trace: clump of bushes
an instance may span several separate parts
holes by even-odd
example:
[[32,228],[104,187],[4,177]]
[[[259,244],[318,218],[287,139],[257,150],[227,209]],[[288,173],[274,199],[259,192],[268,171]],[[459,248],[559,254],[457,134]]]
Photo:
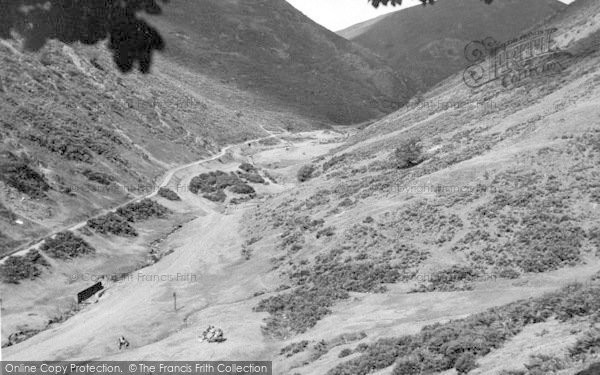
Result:
[[338,353],[338,358],[343,358],[348,356],[352,354],[352,350],[348,348],[344,348],[346,349],[341,350],[339,354]]
[[291,278],[297,287],[288,293],[270,297],[259,302],[254,311],[263,311],[272,314],[266,320],[266,324],[263,328],[263,332],[270,336],[279,338],[286,337],[294,333],[302,333],[311,328],[321,319],[330,313],[330,308],[339,301],[349,297],[349,292],[385,292],[384,283],[393,283],[405,278],[410,274],[403,265],[392,265],[384,258],[371,260],[360,263],[339,263],[335,257],[323,257],[316,260],[317,264],[312,267],[302,268],[292,274]]
[[204,198],[214,202],[222,203],[226,200],[227,196],[223,190],[219,190],[217,191],[212,193],[208,193],[203,195]]
[[467,251],[467,255],[472,263],[495,269],[512,269],[516,271],[540,273],[550,271],[577,264],[581,261],[583,246],[590,237],[577,221],[564,214],[548,212],[543,212],[539,209],[535,209],[525,214],[517,212],[498,215],[498,236],[492,236],[487,232],[485,237],[467,235],[457,243],[460,250]]
[[322,237],[330,237],[335,235],[335,228],[330,226],[318,231],[316,234],[316,238],[318,239]]
[[161,187],[158,191],[159,196],[171,201],[181,201],[181,199],[177,193],[170,189],[163,187]]
[[600,354],[600,328],[592,328],[584,333],[584,335],[580,338],[577,341],[571,349],[570,347],[569,353],[571,357],[577,357],[583,354]]
[[263,184],[266,182],[258,173],[240,173],[239,176],[240,178],[244,179],[250,183]]
[[42,198],[50,188],[43,175],[37,172],[24,162],[16,161],[18,162],[10,162],[0,165],[0,179],[8,185],[25,194],[33,198]]
[[49,267],[49,264],[37,250],[32,250],[22,256],[10,256],[5,260],[4,264],[0,265],[0,272],[3,282],[17,284],[23,280],[33,280],[41,275],[43,267]]
[[473,281],[479,277],[479,272],[468,266],[455,265],[450,268],[433,273],[430,278],[428,284],[423,284],[410,292],[422,292],[447,291],[470,290],[472,286],[468,283]]
[[68,259],[84,255],[93,254],[96,250],[84,240],[76,236],[70,231],[59,232],[54,238],[47,238],[41,246],[41,250],[43,251],[53,258],[63,259]]
[[14,214],[14,212],[8,208],[1,202],[0,203],[0,217],[8,219],[10,221],[15,221],[17,218],[16,214]]
[[400,145],[394,150],[392,162],[397,169],[405,169],[413,167],[423,162],[424,160],[422,149],[419,138],[410,138],[401,141]]
[[307,181],[311,179],[315,170],[315,169],[314,165],[304,165],[298,170],[297,174],[297,178],[299,182],[303,182]]
[[255,166],[249,163],[242,163],[239,167],[239,169],[247,173],[254,172],[258,171],[257,170]]
[[107,174],[89,169],[85,169],[82,173],[89,180],[98,183],[102,185],[109,185],[114,181],[114,177]]
[[223,189],[229,188],[233,193],[240,194],[254,194],[255,190],[250,186],[242,182],[242,180],[234,173],[226,173],[222,171],[212,171],[214,172],[205,173],[195,177],[191,181],[189,185],[189,190],[195,194],[200,192],[204,193],[203,197],[215,202],[224,202],[227,197]]
[[250,196],[245,196],[243,197],[235,198],[235,197],[230,200],[229,203],[233,205],[237,205],[242,203],[247,202],[252,199]]
[[307,347],[310,341],[304,340],[303,341],[291,343],[280,350],[280,355],[285,355],[286,357],[290,357],[305,350]]
[[134,237],[138,235],[137,231],[130,224],[127,220],[118,214],[112,212],[100,217],[88,220],[87,225],[89,228],[101,234],[113,234],[119,236],[130,237]]
[[118,236],[133,237],[138,235],[137,231],[129,224],[136,222],[145,220],[153,217],[157,217],[161,218],[166,216],[170,212],[167,208],[152,200],[148,199],[144,199],[138,202],[134,202],[120,208],[115,212],[109,213],[100,217],[88,220],[87,226],[98,233],[105,234],[113,234]]
[[230,187],[231,192],[238,194],[243,194],[248,195],[253,194],[256,192],[254,188],[249,185],[243,183],[239,183]]
[[566,365],[565,361],[558,357],[541,354],[535,354],[531,356],[528,364],[524,364],[527,369],[527,375],[548,374],[555,374],[562,370],[566,369]]
[[348,159],[349,154],[340,154],[342,155],[332,157],[332,158],[327,161],[323,163],[323,171],[325,172],[327,171],[338,164],[344,162]]
[[538,221],[538,222],[517,233],[515,241],[507,246],[513,246],[521,251],[517,260],[517,264],[526,272],[544,272],[561,268],[566,265],[573,265],[580,261],[581,257],[580,252],[585,233],[581,228],[568,222],[554,223],[547,221]]
[[157,217],[161,218],[166,216],[169,212],[167,208],[156,202],[150,199],[144,199],[138,202],[134,202],[127,205],[116,210],[117,214],[121,216],[130,222],[135,222],[145,220],[152,217]]
[[364,375],[396,364],[393,374],[411,374],[416,367],[423,373],[439,373],[453,368],[463,373],[474,367],[476,359],[488,354],[522,331],[525,326],[546,321],[553,318],[563,322],[576,318],[592,316],[600,309],[600,286],[575,284],[538,298],[519,301],[504,306],[492,308],[482,313],[475,314],[463,319],[426,326],[417,335],[381,339],[368,346],[359,357],[339,365],[327,372],[327,375],[342,375],[349,374]]
[[234,172],[229,174],[222,171],[212,171],[210,172],[201,174],[195,177],[190,181],[189,188],[192,193],[197,194],[198,192],[207,193],[213,193],[242,182]]

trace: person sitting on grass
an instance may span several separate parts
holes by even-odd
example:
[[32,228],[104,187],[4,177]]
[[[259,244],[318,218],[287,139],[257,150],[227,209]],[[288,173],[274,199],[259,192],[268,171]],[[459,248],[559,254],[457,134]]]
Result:
[[121,336],[118,341],[119,349],[120,350],[124,349],[123,348],[127,349],[129,347],[129,343],[125,338],[124,336]]

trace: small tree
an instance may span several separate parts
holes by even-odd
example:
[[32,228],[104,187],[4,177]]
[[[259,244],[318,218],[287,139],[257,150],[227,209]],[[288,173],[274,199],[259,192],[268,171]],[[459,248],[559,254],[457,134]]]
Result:
[[405,169],[413,167],[419,164],[424,160],[422,152],[422,147],[418,138],[410,138],[409,139],[403,140],[399,146],[395,149],[393,157],[393,162],[398,169]]
[[309,180],[312,176],[316,168],[312,165],[303,165],[305,166],[301,167],[297,174],[298,181],[300,182],[304,182]]

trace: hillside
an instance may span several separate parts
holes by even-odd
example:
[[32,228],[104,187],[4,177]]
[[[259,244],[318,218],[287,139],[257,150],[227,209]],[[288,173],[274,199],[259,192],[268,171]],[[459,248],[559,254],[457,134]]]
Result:
[[212,0],[178,0],[165,5],[163,15],[152,18],[152,22],[162,32],[167,44],[166,56],[194,72],[215,77],[236,87],[268,98],[267,102],[284,105],[299,114],[341,124],[360,123],[390,112],[406,102],[411,93],[406,80],[395,74],[379,58],[318,25],[283,0],[232,1]]
[[193,74],[171,62],[159,58],[151,75],[134,74],[123,76],[117,72],[109,56],[101,47],[71,47],[55,42],[49,44],[39,54],[23,53],[14,41],[0,41],[1,66],[0,129],[0,208],[0,253],[4,253],[71,223],[76,222],[137,196],[151,192],[156,181],[169,169],[217,152],[224,145],[268,135],[264,128],[305,129],[322,125],[278,110],[276,106],[265,110],[264,100],[205,76]]
[[380,56],[401,75],[411,78],[421,90],[429,88],[467,66],[464,51],[469,42],[491,37],[500,42],[517,36],[523,31],[531,28],[557,12],[564,9],[565,5],[556,0],[533,0],[529,1],[507,0],[494,1],[490,6],[479,0],[445,0],[437,2],[434,6],[417,6],[381,16],[338,32],[338,34],[374,52]]

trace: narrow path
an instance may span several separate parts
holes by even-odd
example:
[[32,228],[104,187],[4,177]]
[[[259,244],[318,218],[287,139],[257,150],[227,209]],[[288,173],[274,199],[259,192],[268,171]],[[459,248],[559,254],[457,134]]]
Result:
[[[156,359],[156,353],[163,353],[162,358],[169,356],[160,346],[167,345],[172,348],[169,342],[183,334],[187,338],[177,344],[193,352],[194,359],[213,349],[230,353],[232,358],[238,358],[237,351],[256,343],[257,336],[262,341],[260,330],[262,315],[250,313],[254,291],[262,289],[263,276],[267,274],[271,265],[269,260],[258,255],[249,261],[243,261],[240,251],[243,240],[239,228],[245,209],[224,214],[211,203],[187,191],[180,195],[184,202],[203,209],[206,214],[190,222],[170,237],[166,246],[176,248],[174,252],[155,264],[135,272],[129,277],[109,287],[97,304],[93,304],[66,321],[25,341],[4,350],[5,357],[15,360],[31,358],[60,360],[65,359],[89,360],[95,358],[122,359],[121,356],[139,359]],[[160,186],[165,186],[179,177],[186,184],[199,170],[210,169],[214,166],[193,167],[223,156],[235,146],[229,146],[211,158],[173,169],[166,174]],[[229,340],[217,347],[196,345],[198,329],[208,321],[220,326],[228,333]],[[170,280],[145,280],[139,275],[181,275],[195,275],[194,281]],[[115,339],[124,334],[132,344],[130,350],[121,353],[115,347]],[[246,323],[230,314],[239,314],[239,305],[244,305]],[[238,166],[239,159],[222,166],[214,165],[218,169]],[[173,309],[173,292],[177,293],[177,311]],[[264,350],[264,345],[258,343],[253,350]],[[262,139],[278,136],[273,134]]]
[[157,195],[160,188],[167,186],[175,173],[193,166],[213,161],[225,156],[230,149],[246,144],[259,142],[267,139],[274,138],[279,139],[278,135],[262,128],[268,134],[268,136],[245,141],[241,143],[224,147],[219,153],[213,156],[173,168],[167,171],[152,192],[144,195],[139,195],[123,203],[111,208],[103,210],[99,214],[92,216],[85,220],[74,224],[69,224],[53,230],[51,232],[30,241],[26,244],[20,246],[2,255],[0,259],[0,264],[3,264],[6,258],[12,255],[24,255],[31,250],[39,248],[46,238],[52,237],[61,232],[66,231],[75,231],[85,226],[89,220],[94,219],[115,211],[129,204],[140,201],[147,198],[151,198]]

